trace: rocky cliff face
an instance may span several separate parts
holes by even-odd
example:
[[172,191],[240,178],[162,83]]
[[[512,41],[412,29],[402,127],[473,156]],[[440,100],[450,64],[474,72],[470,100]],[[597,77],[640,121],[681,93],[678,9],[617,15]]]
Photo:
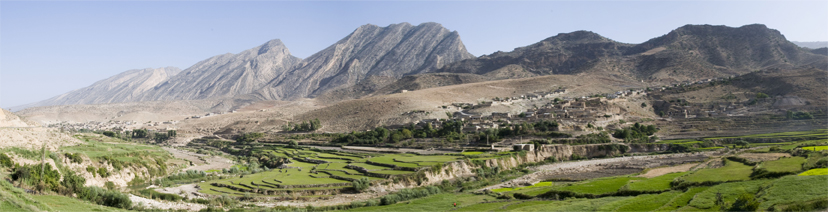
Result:
[[101,104],[123,102],[134,101],[141,96],[144,92],[152,89],[156,86],[165,82],[182,71],[174,67],[166,67],[164,68],[153,68],[129,70],[119,74],[97,82],[87,87],[79,89],[35,103],[23,106],[21,107],[33,107],[57,105],[86,104]]
[[283,76],[277,77],[271,81],[255,94],[263,99],[292,99],[306,97],[314,97],[327,91],[339,89],[354,85],[371,76],[379,76],[399,78],[405,75],[415,74],[432,71],[450,63],[474,57],[466,51],[457,32],[452,32],[435,23],[424,23],[414,27],[406,22],[382,27],[371,25],[363,25],[346,37],[325,49],[305,59],[292,70]]
[[275,39],[255,48],[250,49],[237,54],[227,54],[215,56],[197,63],[164,83],[148,91],[140,97],[140,101],[173,100],[187,100],[234,96],[250,93],[260,88],[271,80],[285,73],[301,60],[291,55],[286,46],[280,40]]

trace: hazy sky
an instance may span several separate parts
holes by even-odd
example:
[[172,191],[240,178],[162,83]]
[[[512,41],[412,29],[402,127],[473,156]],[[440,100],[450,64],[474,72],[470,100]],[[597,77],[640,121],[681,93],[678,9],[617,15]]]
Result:
[[436,22],[451,30],[458,31],[469,52],[477,56],[498,51],[510,51],[514,48],[531,44],[556,34],[578,30],[589,30],[620,42],[640,43],[686,24],[703,24],[737,26],[759,23],[780,31],[791,41],[828,41],[828,1],[585,1],[579,2],[557,1],[456,1],[452,2],[436,1],[389,2],[377,1],[298,2],[290,1],[215,2],[163,1],[128,2],[85,1],[81,2],[18,2],[0,1],[0,107],[6,108],[34,102],[90,85],[97,81],[130,69],[173,66],[185,69],[199,61],[218,54],[237,53],[276,38],[281,39],[295,56],[304,58],[334,43],[365,23],[386,26],[393,23],[408,22],[415,25],[425,22]]

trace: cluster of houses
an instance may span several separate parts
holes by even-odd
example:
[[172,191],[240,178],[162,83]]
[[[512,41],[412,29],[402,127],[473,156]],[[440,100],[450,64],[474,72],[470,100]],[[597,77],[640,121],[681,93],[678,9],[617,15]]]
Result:
[[[613,105],[611,99],[599,97],[586,97],[574,98],[555,95],[565,93],[566,89],[559,89],[552,92],[532,93],[516,97],[502,98],[496,98],[489,102],[482,102],[478,104],[466,103],[452,103],[449,107],[456,107],[460,110],[451,114],[450,119],[464,121],[463,132],[477,132],[514,124],[533,123],[542,120],[553,120],[559,123],[559,130],[584,130],[588,124],[605,125],[620,118],[616,115],[621,112],[620,107]],[[546,105],[530,108],[520,113],[498,112],[493,112],[489,114],[470,113],[469,110],[501,104],[506,104],[510,105],[522,101],[545,99],[550,101],[543,101]],[[447,119],[424,119],[414,122],[418,128],[430,125],[434,128],[440,128]],[[636,95],[647,95],[643,90],[629,90],[618,93],[620,97]],[[394,129],[404,125],[394,125],[388,127]],[[551,101],[554,96],[559,98],[555,101]]]
[[112,120],[107,122],[91,121],[79,123],[73,123],[65,122],[54,124],[50,124],[49,127],[59,128],[60,129],[70,131],[80,131],[84,130],[99,131],[110,131],[117,132],[130,131],[134,129],[153,128],[161,130],[175,130],[174,125],[179,122],[171,120],[162,122],[152,122],[140,123],[136,121],[130,121]]

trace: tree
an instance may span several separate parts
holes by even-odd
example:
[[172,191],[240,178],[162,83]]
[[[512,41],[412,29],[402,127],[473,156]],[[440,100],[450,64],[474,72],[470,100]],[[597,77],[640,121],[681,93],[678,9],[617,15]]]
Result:
[[145,129],[134,129],[132,137],[135,138],[146,138],[148,135],[148,131]]
[[105,131],[104,130],[103,135],[110,137],[114,137],[115,135],[115,133],[111,131]]
[[641,103],[641,107],[643,108],[647,107],[647,104],[645,103]]

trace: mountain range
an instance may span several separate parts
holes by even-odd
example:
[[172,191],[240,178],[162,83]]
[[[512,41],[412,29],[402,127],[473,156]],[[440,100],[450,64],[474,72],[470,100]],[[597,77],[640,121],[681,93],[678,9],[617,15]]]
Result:
[[396,92],[465,83],[560,74],[611,77],[620,80],[668,83],[716,77],[739,75],[766,68],[786,68],[808,66],[825,69],[828,63],[828,57],[818,51],[800,47],[786,39],[780,32],[759,24],[736,27],[701,25],[686,25],[640,44],[630,44],[618,42],[589,31],[562,33],[510,52],[498,52],[477,57],[468,53],[457,32],[449,30],[436,23],[423,23],[415,26],[408,23],[402,23],[381,27],[369,24],[361,26],[334,44],[304,59],[294,57],[280,40],[276,39],[237,54],[223,54],[206,59],[182,71],[172,67],[153,69],[130,70],[80,89],[39,102],[14,108],[74,104],[102,104],[126,102],[215,99],[291,100],[320,97],[335,101],[380,93],[384,94]]

